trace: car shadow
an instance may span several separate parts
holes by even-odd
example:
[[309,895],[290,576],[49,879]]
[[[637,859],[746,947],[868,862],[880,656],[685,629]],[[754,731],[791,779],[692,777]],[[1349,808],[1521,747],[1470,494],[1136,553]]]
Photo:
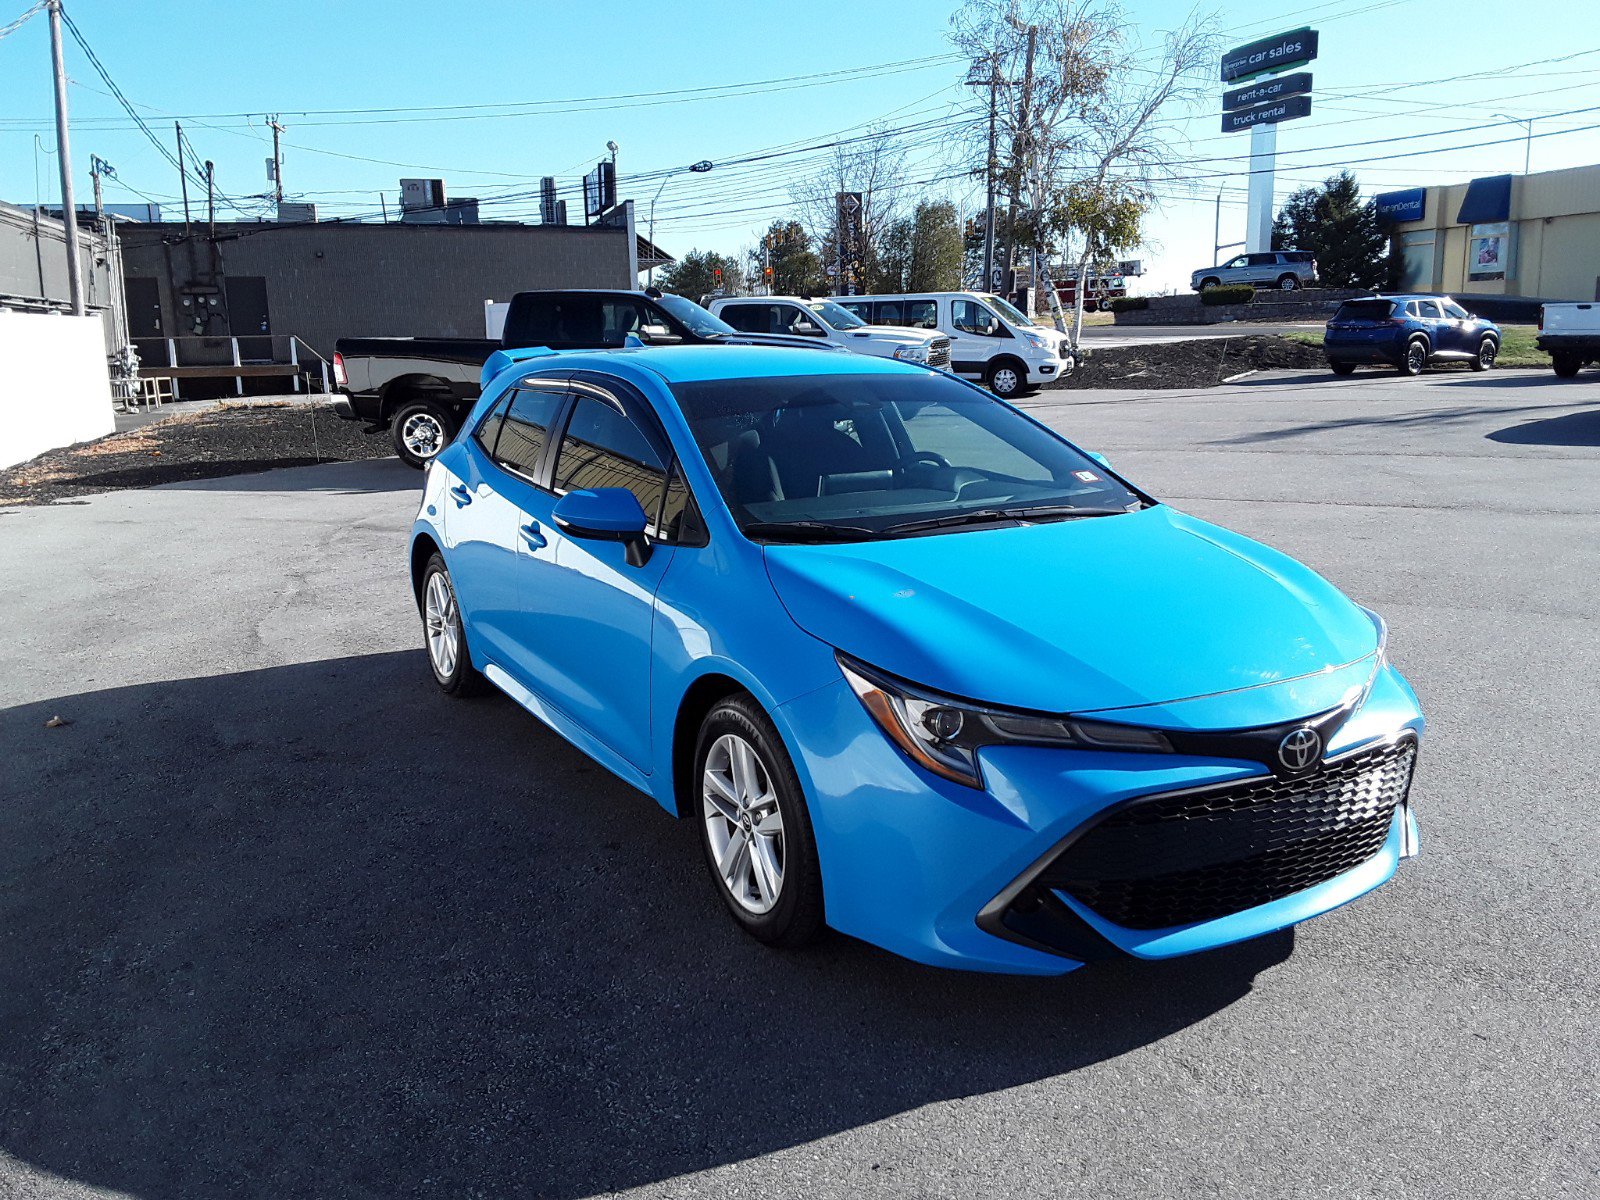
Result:
[[1489,433],[1486,438],[1502,443],[1525,445],[1581,447],[1600,447],[1600,408],[1591,408],[1545,419],[1528,421]]
[[234,470],[219,470],[212,476],[170,481],[163,486],[190,490],[261,492],[325,492],[345,494],[365,494],[410,491],[420,493],[425,474],[392,457],[317,463],[309,459],[255,464],[245,461],[234,464],[217,464]]
[[55,1176],[136,1195],[467,1195],[575,1197],[620,1190],[789,1147],[926,1105],[1068,1073],[1166,1037],[1230,1005],[1293,950],[1289,932],[1171,964],[1116,962],[1047,980],[935,971],[835,935],[808,952],[774,953],[739,932],[719,906],[690,825],[674,821],[502,698],[455,702],[436,693],[420,651],[383,653],[62,696],[0,712],[0,747],[12,781],[0,851],[0,1151]]

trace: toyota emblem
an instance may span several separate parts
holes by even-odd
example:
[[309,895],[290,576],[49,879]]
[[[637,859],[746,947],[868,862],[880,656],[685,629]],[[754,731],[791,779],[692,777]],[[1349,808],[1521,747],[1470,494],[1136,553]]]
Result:
[[1322,748],[1321,737],[1313,728],[1301,727],[1290,732],[1281,741],[1278,748],[1278,758],[1285,768],[1292,771],[1305,770],[1319,759]]

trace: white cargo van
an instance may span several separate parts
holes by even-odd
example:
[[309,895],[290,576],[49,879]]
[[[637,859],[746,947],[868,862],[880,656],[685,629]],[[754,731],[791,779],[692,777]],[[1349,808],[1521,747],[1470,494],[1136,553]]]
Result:
[[786,296],[726,297],[713,300],[709,310],[739,332],[768,335],[774,334],[816,338],[854,352],[909,361],[940,368],[949,367],[951,339],[935,331],[875,328],[842,306],[829,300]]
[[906,327],[943,333],[950,338],[951,371],[959,375],[983,380],[993,393],[1008,398],[1057,378],[1073,370],[1074,361],[1065,333],[1037,324],[1003,298],[992,294],[965,292],[940,292],[911,294],[834,297],[836,302],[875,327]]

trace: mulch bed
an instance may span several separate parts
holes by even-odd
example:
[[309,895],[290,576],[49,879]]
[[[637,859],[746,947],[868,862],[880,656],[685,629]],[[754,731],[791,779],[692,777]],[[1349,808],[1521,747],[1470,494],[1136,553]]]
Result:
[[176,416],[133,430],[51,452],[0,472],[0,506],[43,504],[116,490],[250,473],[275,468],[383,457],[394,454],[388,436],[365,434],[363,424],[339,419],[327,405],[258,404],[230,404],[218,409]]
[[1252,370],[1326,368],[1326,359],[1321,348],[1273,335],[1244,335],[1235,337],[1196,339],[1188,341],[1099,349],[1089,345],[1089,358],[1053,387],[1068,389],[1098,388],[1153,389],[1212,387],[1235,375]]

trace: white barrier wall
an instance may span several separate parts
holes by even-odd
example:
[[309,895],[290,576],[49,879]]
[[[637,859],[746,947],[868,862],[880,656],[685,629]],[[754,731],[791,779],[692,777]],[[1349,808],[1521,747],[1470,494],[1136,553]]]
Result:
[[114,431],[115,424],[105,346],[99,318],[46,315],[0,310],[0,468],[12,466],[52,449],[101,437]]

